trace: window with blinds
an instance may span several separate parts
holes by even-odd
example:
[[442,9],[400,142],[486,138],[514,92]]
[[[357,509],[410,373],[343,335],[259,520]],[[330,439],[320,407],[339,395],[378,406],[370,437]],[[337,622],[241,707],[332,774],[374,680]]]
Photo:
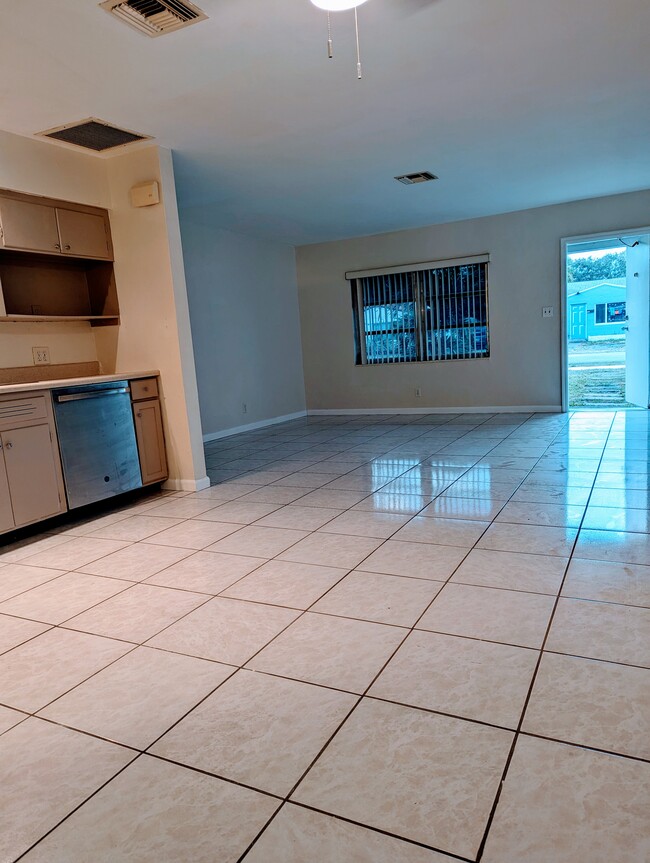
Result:
[[489,356],[487,256],[481,259],[450,265],[414,269],[400,268],[395,271],[350,274],[352,289],[357,364],[417,362],[484,358]]

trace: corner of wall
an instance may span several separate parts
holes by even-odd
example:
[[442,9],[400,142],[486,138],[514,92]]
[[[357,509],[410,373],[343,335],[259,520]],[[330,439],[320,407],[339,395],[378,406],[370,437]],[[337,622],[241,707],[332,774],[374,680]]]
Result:
[[[171,481],[188,482],[204,481],[206,476],[201,434],[196,377],[194,366],[173,171],[170,152],[155,145],[136,149],[108,160],[107,167],[112,206],[110,215],[115,253],[115,271],[120,305],[121,325],[110,332],[97,332],[98,353],[103,364],[112,364],[115,372],[157,369],[161,375],[163,411],[168,448]],[[129,191],[134,184],[156,179],[161,185],[162,199],[160,204],[136,209],[130,204]]]

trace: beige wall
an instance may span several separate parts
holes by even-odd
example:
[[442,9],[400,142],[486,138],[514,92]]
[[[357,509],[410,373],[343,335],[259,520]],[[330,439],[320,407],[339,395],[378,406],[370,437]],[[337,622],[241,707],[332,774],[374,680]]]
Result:
[[[119,328],[96,328],[95,333],[99,359],[103,369],[117,373],[140,369],[159,369],[161,373],[163,404],[170,470],[170,486],[190,491],[198,485],[207,485],[201,435],[196,379],[192,357],[192,347],[172,165],[170,152],[156,147],[147,147],[116,156],[106,162],[111,199],[111,225],[115,255],[115,274],[120,304],[121,324]],[[157,179],[161,186],[162,201],[159,205],[137,209],[130,206],[129,191],[134,184]]]
[[[308,409],[380,409],[531,406],[557,408],[561,405],[560,239],[564,237],[646,226],[650,221],[650,191],[576,202],[486,218],[298,248],[297,261],[306,391]],[[358,367],[354,363],[350,286],[343,274],[347,271],[465,256],[490,252],[489,283],[491,358],[482,360]],[[555,306],[555,317],[542,319],[542,306]],[[422,398],[415,398],[415,387],[422,389]]]
[[[0,131],[0,188],[57,198],[92,205],[107,207],[111,204],[105,161],[92,156]],[[32,346],[49,346],[52,364],[79,363],[97,360],[94,334],[89,322],[69,325],[0,323],[0,368],[12,368],[33,365]]]
[[304,412],[305,404],[294,249],[285,245],[252,238],[216,228],[217,219],[208,208],[181,210],[181,223],[204,436],[211,436],[244,426]]
[[33,365],[32,346],[47,346],[50,350],[50,360],[52,365],[93,362],[97,359],[96,345],[93,331],[88,322],[59,324],[55,323],[43,323],[37,324],[0,322],[0,368],[15,368]]
[[[190,490],[206,483],[197,395],[171,154],[156,147],[137,148],[107,160],[0,131],[0,187],[40,195],[109,208],[115,252],[115,268],[121,312],[121,327],[91,328],[88,323],[60,324],[28,324],[0,323],[0,367],[6,368],[32,364],[32,346],[50,346],[52,363],[75,363],[99,360],[104,373],[160,369],[163,389],[163,402],[170,466],[170,485]],[[157,178],[161,184],[163,204],[145,209],[132,209],[127,195],[133,183]]]
[[31,139],[5,132],[0,130],[0,187],[17,191],[108,208],[110,200],[105,160],[46,142]]

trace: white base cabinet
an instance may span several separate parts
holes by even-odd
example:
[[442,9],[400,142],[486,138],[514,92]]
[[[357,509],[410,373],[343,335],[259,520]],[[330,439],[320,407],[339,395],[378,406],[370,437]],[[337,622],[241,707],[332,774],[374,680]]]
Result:
[[0,533],[31,524],[66,511],[66,505],[60,460],[49,393],[36,393],[21,397],[0,398]]
[[[50,390],[0,395],[0,534],[41,521],[68,511],[61,459]],[[157,377],[130,380],[133,415],[143,485],[150,485],[168,479],[168,469],[160,399],[160,391]]]

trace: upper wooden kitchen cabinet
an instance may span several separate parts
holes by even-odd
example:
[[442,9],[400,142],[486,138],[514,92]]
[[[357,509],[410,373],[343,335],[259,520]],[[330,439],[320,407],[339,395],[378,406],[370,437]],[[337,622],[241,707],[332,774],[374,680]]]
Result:
[[0,192],[0,241],[3,248],[17,251],[36,252],[97,260],[112,260],[113,254],[107,211],[98,208],[7,192]]
[[108,212],[99,208],[0,190],[0,320],[25,321],[67,321],[88,320],[94,326],[119,324],[119,306],[113,266],[113,253]]
[[55,207],[25,200],[0,197],[0,233],[3,247],[17,250],[59,253],[61,249],[57,219]]
[[105,216],[81,211],[60,208],[56,208],[56,212],[62,253],[72,256],[99,259],[108,259],[112,258]]
[[66,511],[66,505],[62,474],[50,397],[49,392],[0,399],[0,532],[31,524]]

